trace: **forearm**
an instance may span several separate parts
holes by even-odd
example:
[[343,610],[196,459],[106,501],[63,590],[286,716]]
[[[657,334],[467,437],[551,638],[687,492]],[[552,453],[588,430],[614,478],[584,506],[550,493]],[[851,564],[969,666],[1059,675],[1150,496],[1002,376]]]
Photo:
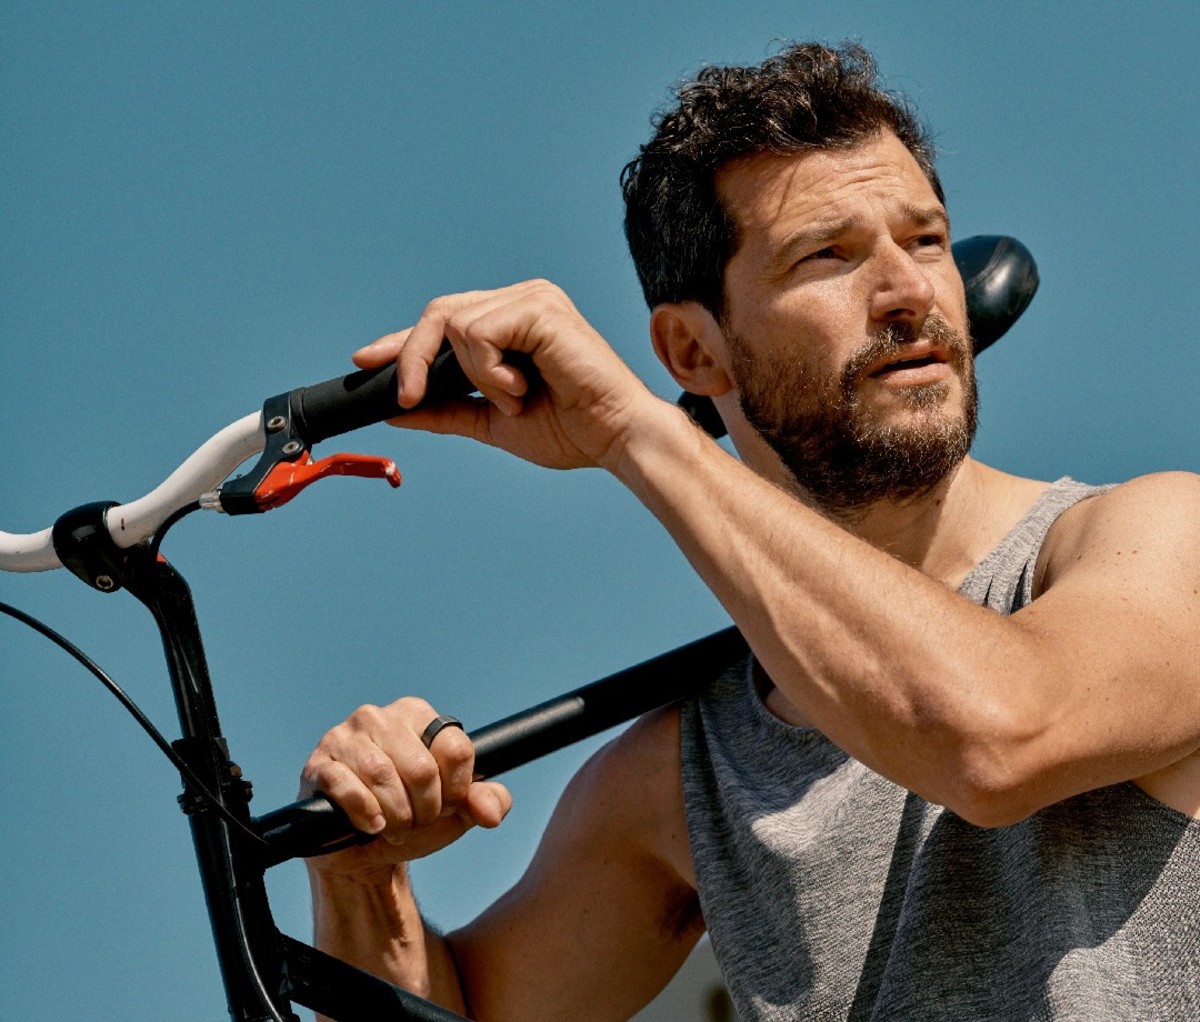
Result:
[[310,871],[314,919],[314,942],[319,949],[387,981],[462,1014],[466,1014],[466,1005],[453,957],[445,940],[423,921],[415,901],[403,866],[397,866],[390,881],[371,883],[329,877]]
[[[1121,488],[1062,514],[1043,548],[1043,587],[1033,604],[1003,618],[953,592],[958,580],[1005,536],[1042,491],[1036,483],[984,470],[968,458],[930,492],[912,501],[873,505],[851,534],[731,457],[641,384],[556,287],[533,280],[498,291],[449,296],[432,302],[415,327],[380,340],[355,356],[364,367],[398,358],[408,400],[420,397],[425,369],[446,337],[486,400],[417,410],[399,421],[418,429],[469,436],[550,468],[602,465],[622,480],[659,519],[743,632],[782,696],[798,714],[872,769],[975,820],[1006,822],[1081,791],[1139,776],[1189,755],[1200,743],[1200,693],[1194,683],[1200,615],[1195,576],[1177,568],[1200,563],[1194,479]],[[750,444],[748,462],[774,479],[786,476],[761,438],[747,428],[738,443]],[[719,365],[689,362],[696,337],[687,334],[680,369],[721,384]],[[531,357],[542,379],[536,387],[500,355],[511,352]],[[660,323],[655,343],[669,349],[673,327]]]

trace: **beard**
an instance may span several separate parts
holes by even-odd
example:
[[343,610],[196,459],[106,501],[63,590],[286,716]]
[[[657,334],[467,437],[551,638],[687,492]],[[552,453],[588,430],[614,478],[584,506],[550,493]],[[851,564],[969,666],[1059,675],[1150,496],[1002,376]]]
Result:
[[[725,332],[733,357],[733,376],[740,393],[740,406],[748,421],[782,461],[805,497],[828,516],[854,521],[878,501],[904,502],[928,494],[969,452],[976,429],[978,400],[970,341],[940,317],[931,314],[918,330],[909,324],[889,324],[847,362],[838,376],[816,376],[795,360],[751,353],[749,346],[729,329]],[[951,385],[941,382],[903,388],[897,394],[914,414],[902,425],[878,422],[862,395],[861,382],[867,369],[921,339],[929,339],[949,350],[949,363],[963,385],[964,397],[958,414],[944,406]]]

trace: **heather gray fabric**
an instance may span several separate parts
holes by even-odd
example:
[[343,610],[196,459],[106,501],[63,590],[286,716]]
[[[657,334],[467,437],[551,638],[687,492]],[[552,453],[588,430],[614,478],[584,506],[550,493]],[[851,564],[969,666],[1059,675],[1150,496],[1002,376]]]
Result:
[[[849,757],[815,730],[785,725],[762,706],[747,665],[723,676],[697,700],[683,704],[681,736],[685,805],[701,903],[716,954],[742,1020],[969,1022],[975,1020],[1093,1022],[1196,1022],[1200,1016],[1200,822],[1167,808],[1130,783],[1092,791],[1047,808],[1021,824],[992,830],[977,828],[891,783]],[[967,596],[1002,613],[1012,612],[1029,601],[1036,558],[1049,526],[1063,509],[1098,490],[1060,479],[961,586]]]

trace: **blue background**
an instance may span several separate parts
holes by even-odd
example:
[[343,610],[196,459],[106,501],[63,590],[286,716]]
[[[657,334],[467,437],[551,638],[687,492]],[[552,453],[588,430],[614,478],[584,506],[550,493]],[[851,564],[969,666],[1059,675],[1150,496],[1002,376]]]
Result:
[[[675,83],[706,62],[759,62],[782,38],[860,39],[935,128],[956,236],[1003,232],[1022,238],[1040,263],[1042,291],[1017,328],[982,359],[979,458],[1023,475],[1104,481],[1198,464],[1194,292],[1200,256],[1196,196],[1199,8],[1194,4],[1006,3],[445,3],[8,3],[0,9],[0,342],[2,350],[0,529],[34,532],[77,502],[142,495],[208,435],[276,393],[346,371],[351,348],[412,321],[436,294],[544,275],[558,282],[657,392],[676,396],[646,343],[646,317],[621,234],[617,177]],[[232,752],[255,784],[257,812],[294,798],[298,769],[320,734],[359,704],[418,692],[475,727],[725,625],[724,615],[656,524],[617,483],[598,472],[548,473],[457,439],[420,436],[375,426],[346,440],[349,449],[395,456],[405,487],[336,479],[275,514],[251,518],[192,517],[171,535],[166,552],[193,583]],[[0,986],[4,1017],[25,1020],[214,1019],[225,1014],[173,769],[83,670],[30,632],[0,620]],[[172,736],[176,728],[155,634],[127,595],[104,599],[60,573],[0,577],[0,597],[44,617],[95,655]],[[466,920],[516,878],[581,747],[511,775],[517,805],[506,824],[416,867],[426,911],[445,926]],[[304,871],[292,864],[271,877],[273,905],[285,931],[308,936]]]

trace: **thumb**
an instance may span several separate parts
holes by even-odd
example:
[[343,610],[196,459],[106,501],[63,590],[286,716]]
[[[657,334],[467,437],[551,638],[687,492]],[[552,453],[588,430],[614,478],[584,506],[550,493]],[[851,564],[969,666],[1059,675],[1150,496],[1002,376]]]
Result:
[[466,809],[473,823],[485,828],[493,828],[498,826],[508,813],[512,805],[512,798],[507,788],[497,782],[474,782],[468,791],[466,801]]

